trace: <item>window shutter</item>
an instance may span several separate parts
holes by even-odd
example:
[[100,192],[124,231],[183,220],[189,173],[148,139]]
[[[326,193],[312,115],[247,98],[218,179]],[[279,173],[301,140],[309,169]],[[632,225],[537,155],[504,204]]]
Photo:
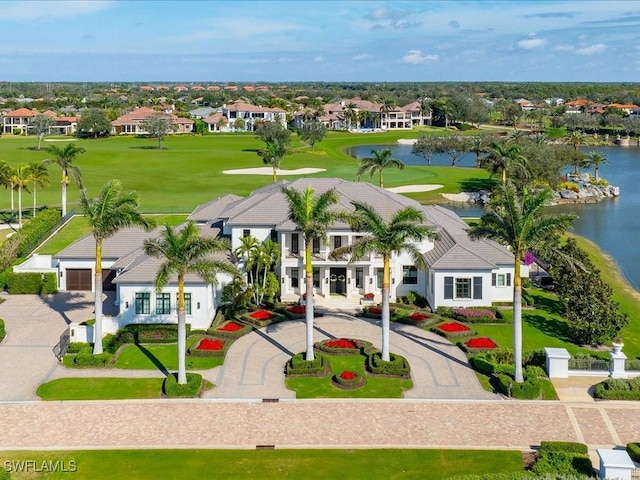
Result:
[[444,280],[444,298],[447,299],[453,299],[453,277],[445,277]]
[[497,275],[496,273],[492,273],[492,286],[496,286],[497,282]]
[[506,284],[507,286],[511,286],[511,273],[507,273],[506,276]]
[[475,276],[477,277],[473,277],[473,299],[477,299],[481,300],[483,298],[482,285],[482,280],[483,280],[481,276]]

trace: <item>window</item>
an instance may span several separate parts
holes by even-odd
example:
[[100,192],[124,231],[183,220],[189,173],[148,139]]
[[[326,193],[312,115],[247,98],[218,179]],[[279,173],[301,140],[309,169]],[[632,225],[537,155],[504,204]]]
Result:
[[184,293],[185,307],[185,314],[187,315],[191,315],[192,311],[191,293]]
[[278,241],[278,234],[276,230],[274,229],[273,228],[270,232],[270,240],[277,243]]
[[157,293],[156,296],[156,314],[170,314],[170,293]]
[[455,298],[471,298],[471,278],[456,278],[455,283]]
[[383,276],[384,270],[381,268],[377,268],[375,269],[376,279],[376,284],[378,288],[382,288],[383,286]]
[[363,268],[359,267],[355,269],[355,287],[358,288],[363,288],[364,286],[364,272]]
[[320,287],[320,272],[319,268],[314,268],[313,271],[313,287],[318,288]]
[[342,237],[340,236],[335,236],[334,239],[334,249],[340,248],[342,245]]
[[150,314],[150,293],[145,292],[135,293],[135,314]]
[[290,271],[290,275],[291,287],[294,288],[299,288],[299,269],[297,268],[292,268]]
[[318,238],[313,238],[312,245],[312,253],[315,254],[319,254],[320,252],[320,239]]
[[418,285],[418,272],[416,266],[403,266],[403,285]]
[[243,237],[245,238],[250,236],[251,234],[250,229],[243,229]]
[[511,273],[501,274],[492,273],[492,286],[503,287],[507,286],[508,287],[512,286],[511,285]]
[[299,234],[297,233],[292,233],[291,236],[291,253],[294,254],[298,254],[299,252]]

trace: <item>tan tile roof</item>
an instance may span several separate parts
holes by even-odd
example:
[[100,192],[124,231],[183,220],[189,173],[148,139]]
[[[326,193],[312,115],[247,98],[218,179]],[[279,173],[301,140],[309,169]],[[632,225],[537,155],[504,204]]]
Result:
[[31,110],[23,107],[6,113],[5,116],[8,117],[32,117],[38,114],[39,113],[35,110]]

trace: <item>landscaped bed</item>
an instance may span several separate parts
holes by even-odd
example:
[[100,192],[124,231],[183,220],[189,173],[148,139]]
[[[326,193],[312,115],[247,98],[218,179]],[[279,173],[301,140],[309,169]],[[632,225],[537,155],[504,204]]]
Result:
[[462,337],[471,336],[475,335],[475,331],[466,325],[455,321],[443,323],[433,328],[432,327],[432,331],[449,339]]

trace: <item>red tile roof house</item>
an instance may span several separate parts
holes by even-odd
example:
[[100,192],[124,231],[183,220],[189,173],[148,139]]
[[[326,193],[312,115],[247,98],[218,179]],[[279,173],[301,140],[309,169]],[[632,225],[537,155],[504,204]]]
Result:
[[8,112],[3,119],[3,133],[13,134],[15,132],[19,132],[24,135],[26,135],[28,126],[31,121],[38,113],[36,110],[32,110],[25,108],[21,108]]
[[141,107],[123,115],[112,122],[112,133],[119,135],[143,135],[147,133],[140,125],[146,119],[155,115],[161,115],[170,119],[173,124],[177,127],[173,133],[179,134],[182,133],[192,133],[194,124],[193,120],[186,118],[177,117],[176,115],[159,112],[147,107]]

